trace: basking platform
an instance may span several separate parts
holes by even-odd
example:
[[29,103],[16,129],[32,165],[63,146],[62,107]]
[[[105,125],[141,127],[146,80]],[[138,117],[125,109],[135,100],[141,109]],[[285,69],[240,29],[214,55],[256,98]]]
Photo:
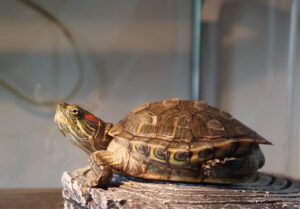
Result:
[[115,175],[111,186],[107,189],[97,188],[91,188],[85,192],[81,189],[83,185],[92,172],[89,166],[88,167],[76,170],[71,174],[65,172],[62,177],[63,189],[63,196],[65,200],[65,208],[164,208],[258,208],[300,208],[300,181],[290,178],[273,174],[259,173],[256,179],[249,182],[226,186],[222,185],[197,184],[177,183],[171,182],[153,181],[131,178],[127,178],[123,176]]

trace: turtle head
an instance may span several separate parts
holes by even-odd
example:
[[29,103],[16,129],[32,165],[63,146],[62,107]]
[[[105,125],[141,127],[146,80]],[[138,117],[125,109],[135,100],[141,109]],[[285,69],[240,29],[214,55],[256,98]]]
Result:
[[89,112],[85,110],[77,105],[69,105],[66,103],[59,103],[57,106],[55,115],[54,120],[62,134],[68,138],[74,144],[78,146],[83,150],[89,154],[95,151],[105,149],[110,140],[107,134],[108,130],[111,126],[110,122],[106,124],[106,123]]

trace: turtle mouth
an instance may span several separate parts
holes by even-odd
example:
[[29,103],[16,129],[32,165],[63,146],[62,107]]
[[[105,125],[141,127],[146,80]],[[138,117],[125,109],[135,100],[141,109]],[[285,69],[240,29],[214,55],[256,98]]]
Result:
[[60,111],[56,111],[55,117],[54,118],[54,122],[58,124],[59,123],[66,124],[64,125],[69,125],[70,126],[71,125],[68,121],[64,119],[63,115]]
[[71,125],[69,121],[67,120],[66,119],[63,113],[60,109],[60,104],[58,104],[57,107],[56,112],[54,118],[54,122],[56,123],[59,130],[65,137],[66,135],[69,131],[68,125],[69,126]]
[[66,125],[70,125],[69,126],[71,125],[69,121],[67,120],[66,119],[61,109],[65,106],[67,105],[64,102],[63,104],[61,103],[57,105],[56,112],[54,118],[54,122],[58,124],[58,123],[62,123]]

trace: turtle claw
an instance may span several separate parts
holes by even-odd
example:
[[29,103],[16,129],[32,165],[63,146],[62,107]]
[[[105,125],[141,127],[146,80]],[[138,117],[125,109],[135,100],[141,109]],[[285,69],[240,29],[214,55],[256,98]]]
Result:
[[210,168],[215,167],[219,165],[220,164],[224,165],[227,162],[233,160],[234,160],[236,159],[232,157],[228,158],[227,157],[222,160],[218,159],[217,158],[212,160],[208,160],[202,167],[206,169],[212,169]]
[[82,188],[82,194],[84,194],[84,195],[89,193],[90,189],[90,187],[86,185],[85,184]]
[[85,182],[85,184],[83,186],[83,190],[82,188],[83,193],[88,193],[90,189],[99,185],[99,181],[97,177],[95,176],[90,178]]
[[95,179],[90,179],[86,182],[85,186],[92,188],[92,187],[96,187],[98,185],[98,181],[95,177]]

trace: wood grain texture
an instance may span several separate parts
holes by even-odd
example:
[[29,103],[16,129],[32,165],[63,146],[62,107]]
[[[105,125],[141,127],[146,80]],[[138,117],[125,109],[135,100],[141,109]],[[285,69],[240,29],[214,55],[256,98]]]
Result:
[[0,208],[7,209],[21,209],[19,208],[26,209],[51,209],[55,208],[56,209],[60,209],[64,208],[63,203],[63,199],[61,193],[62,192],[61,188],[56,188],[58,189],[1,189],[0,192]]
[[72,174],[64,173],[62,178],[63,186],[63,196],[67,201],[66,205],[70,208],[114,208],[209,208],[213,209],[220,208],[300,208],[300,181],[286,177],[272,174],[259,173],[258,177],[250,182],[231,185],[226,185],[191,184],[170,182],[152,181],[139,179],[115,175],[112,184],[108,189],[96,188],[91,188],[85,194],[81,189],[88,176],[93,175],[89,167],[74,171]]

